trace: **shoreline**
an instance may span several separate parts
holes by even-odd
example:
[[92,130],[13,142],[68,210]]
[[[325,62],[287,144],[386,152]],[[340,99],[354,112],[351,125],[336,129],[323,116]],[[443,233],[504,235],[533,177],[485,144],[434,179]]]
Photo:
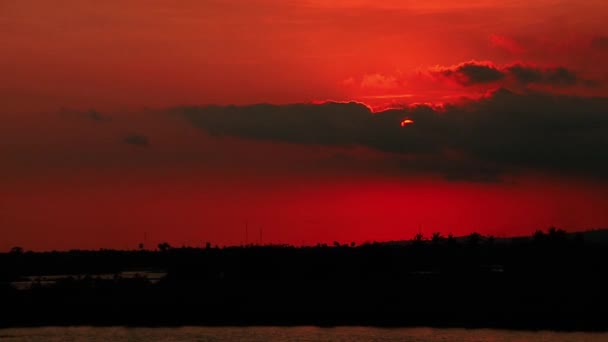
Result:
[[[262,246],[200,249],[178,248],[159,251],[85,251],[0,254],[0,327],[35,326],[133,326],[150,327],[173,326],[340,326],[486,328],[513,330],[590,331],[608,331],[608,247],[565,235],[547,239],[531,239],[508,243],[499,243],[477,236],[467,241],[415,242],[406,246],[378,244],[374,245],[296,248],[288,246]],[[37,273],[30,286],[18,290],[10,283],[24,279]],[[144,270],[163,277],[156,278],[137,273],[136,269]]]

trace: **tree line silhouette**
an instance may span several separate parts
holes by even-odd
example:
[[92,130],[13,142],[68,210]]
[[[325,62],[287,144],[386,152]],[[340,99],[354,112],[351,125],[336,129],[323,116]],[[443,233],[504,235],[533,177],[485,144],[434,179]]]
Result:
[[[408,241],[360,244],[337,242],[306,247],[279,245],[218,247],[207,243],[204,248],[176,247],[161,242],[156,250],[139,249],[130,251],[104,250],[93,251],[31,252],[16,247],[0,255],[0,300],[4,308],[0,313],[0,326],[82,324],[180,325],[185,324],[271,324],[442,326],[604,330],[608,328],[608,289],[607,244],[594,242],[596,237],[608,231],[588,233],[568,233],[555,227],[520,238],[499,238],[473,233],[463,237],[433,233],[428,238],[419,233]],[[17,290],[13,283],[42,276],[65,275],[50,282],[33,281],[27,289]],[[146,277],[146,269],[167,273],[159,282]],[[140,275],[124,278],[120,272],[140,270]],[[115,274],[111,278],[100,274]]]

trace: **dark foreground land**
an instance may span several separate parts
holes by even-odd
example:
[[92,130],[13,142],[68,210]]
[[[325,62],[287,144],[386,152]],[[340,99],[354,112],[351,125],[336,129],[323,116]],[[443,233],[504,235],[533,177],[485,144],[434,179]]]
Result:
[[[608,249],[606,244],[588,240],[589,234],[567,234],[558,230],[528,238],[497,240],[473,234],[465,239],[442,238],[438,236],[428,241],[420,239],[404,244],[371,244],[359,246],[336,245],[298,248],[287,246],[260,246],[217,248],[171,248],[163,244],[160,251],[83,251],[32,253],[16,249],[0,256],[0,326],[60,325],[322,325],[432,326],[491,327],[522,329],[586,330],[608,330]],[[146,269],[167,271],[165,276],[156,282],[144,276],[121,276],[121,271]],[[14,285],[32,280],[26,288],[17,289]]]

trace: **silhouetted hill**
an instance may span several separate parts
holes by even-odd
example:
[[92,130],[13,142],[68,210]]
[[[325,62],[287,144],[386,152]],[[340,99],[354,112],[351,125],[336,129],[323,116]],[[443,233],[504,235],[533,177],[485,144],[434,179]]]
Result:
[[585,241],[589,243],[595,243],[608,245],[608,229],[597,229],[593,230],[590,230],[582,232]]

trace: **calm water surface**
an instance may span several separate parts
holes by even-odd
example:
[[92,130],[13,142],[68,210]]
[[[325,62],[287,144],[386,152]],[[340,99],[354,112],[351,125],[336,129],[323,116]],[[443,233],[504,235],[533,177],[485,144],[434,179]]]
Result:
[[34,342],[75,341],[115,341],[119,342],[160,341],[172,342],[183,341],[258,341],[262,342],[283,341],[336,341],[351,342],[364,341],[443,342],[523,342],[530,341],[563,342],[567,341],[586,342],[608,342],[608,333],[590,333],[532,332],[511,331],[484,329],[475,330],[455,329],[407,328],[382,329],[380,328],[354,327],[321,328],[315,327],[187,327],[174,328],[78,327],[45,327],[36,328],[0,329],[0,341],[12,342],[23,341]]

